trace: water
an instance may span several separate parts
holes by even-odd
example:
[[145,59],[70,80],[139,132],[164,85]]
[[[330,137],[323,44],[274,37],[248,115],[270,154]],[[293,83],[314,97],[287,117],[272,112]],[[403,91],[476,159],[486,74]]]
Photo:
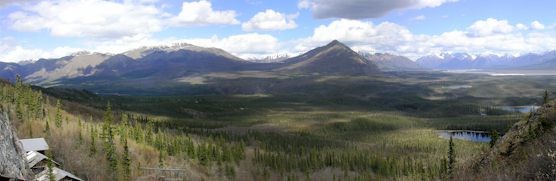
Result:
[[450,85],[452,86],[447,86],[443,87],[443,88],[451,90],[462,89],[468,89],[473,87],[470,85]]
[[461,73],[480,74],[484,74],[492,76],[552,76],[556,75],[556,72],[552,70],[498,70],[478,69],[455,69],[451,70],[441,70],[442,72],[451,73]]
[[457,139],[475,142],[488,142],[492,141],[490,135],[486,132],[479,131],[459,130],[442,130],[438,132],[439,136],[443,138],[448,139],[449,139],[451,135],[453,139]]
[[534,112],[535,111],[539,108],[539,106],[529,105],[527,106],[497,106],[497,108],[506,111],[511,112],[528,113],[532,111]]

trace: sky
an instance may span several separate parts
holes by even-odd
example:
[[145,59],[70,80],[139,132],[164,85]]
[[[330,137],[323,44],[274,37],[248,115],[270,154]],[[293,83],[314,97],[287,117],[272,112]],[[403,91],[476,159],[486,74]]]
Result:
[[422,56],[444,53],[457,53],[462,52],[478,55],[517,55],[529,53],[540,53],[556,49],[556,17],[553,9],[556,5],[555,0],[537,0],[533,1],[515,0],[211,0],[54,0],[42,1],[36,0],[0,0],[0,62],[14,62],[44,58],[57,58],[81,51],[85,51],[116,54],[144,46],[162,46],[177,43],[188,43],[199,46],[220,48],[242,58],[257,58],[280,55],[294,56],[337,39],[358,51],[372,53],[388,53],[406,56],[414,60]]

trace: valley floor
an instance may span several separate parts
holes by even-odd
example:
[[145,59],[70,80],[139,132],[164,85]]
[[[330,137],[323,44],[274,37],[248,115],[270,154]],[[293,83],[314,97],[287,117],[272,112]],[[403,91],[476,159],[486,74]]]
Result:
[[[12,97],[15,92],[36,92],[21,88],[16,91],[8,85],[4,86],[2,105],[16,118],[20,138],[45,137],[52,146],[55,157],[66,169],[87,180],[151,180],[157,177],[180,178],[187,180],[428,180],[444,179],[449,170],[448,155],[449,141],[439,136],[438,130],[468,130],[505,132],[513,124],[528,114],[501,110],[497,106],[531,105],[537,103],[543,89],[555,87],[553,77],[495,77],[465,74],[404,74],[392,73],[391,78],[377,77],[324,77],[306,76],[291,78],[300,84],[293,85],[276,82],[272,84],[280,92],[270,92],[230,94],[163,96],[98,96],[53,89],[42,89],[45,93],[64,99],[57,108],[55,98],[48,96],[42,100],[40,106],[44,113],[36,117],[35,102],[17,102],[25,97]],[[467,165],[489,149],[489,144],[454,140],[455,168]],[[239,76],[228,84],[239,87],[254,82]],[[106,102],[110,102],[113,112],[106,111]],[[218,87],[225,90],[236,90],[229,87]],[[218,89],[210,86],[200,89]]]

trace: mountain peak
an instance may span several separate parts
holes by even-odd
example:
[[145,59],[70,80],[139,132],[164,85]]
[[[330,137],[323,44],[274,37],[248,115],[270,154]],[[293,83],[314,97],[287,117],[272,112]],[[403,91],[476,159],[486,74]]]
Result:
[[371,62],[370,62],[347,46],[336,40],[334,40],[325,46],[316,48],[296,57],[291,58],[285,61],[287,66],[280,69],[283,70],[291,70],[299,72],[327,74],[375,74],[380,72],[376,66]]
[[334,40],[332,41],[325,46],[326,47],[333,47],[337,46],[350,49],[347,45],[344,44],[337,40]]

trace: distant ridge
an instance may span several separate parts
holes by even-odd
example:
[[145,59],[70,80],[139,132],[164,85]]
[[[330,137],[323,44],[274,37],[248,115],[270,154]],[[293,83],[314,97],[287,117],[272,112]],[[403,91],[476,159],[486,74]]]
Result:
[[422,57],[416,60],[417,63],[423,67],[434,69],[527,69],[548,70],[556,68],[556,66],[550,62],[556,58],[556,51],[550,51],[540,54],[530,53],[519,56],[506,55],[502,56],[490,54],[491,55],[482,55],[474,56],[467,53],[443,53],[439,55],[430,55]]

